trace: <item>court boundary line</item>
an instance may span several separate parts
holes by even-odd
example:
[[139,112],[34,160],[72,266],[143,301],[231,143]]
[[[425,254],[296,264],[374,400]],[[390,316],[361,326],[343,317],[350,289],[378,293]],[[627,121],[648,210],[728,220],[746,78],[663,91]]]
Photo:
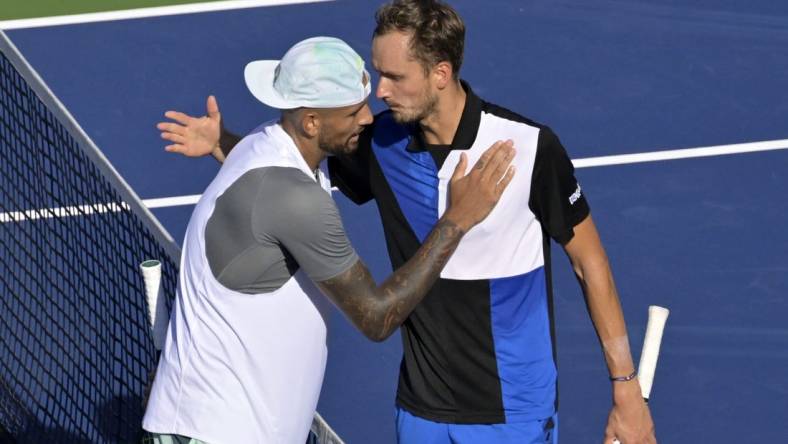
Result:
[[[621,165],[640,163],[726,155],[788,149],[788,139],[775,140],[691,148],[604,156],[576,159],[572,161],[575,168],[584,168]],[[150,209],[190,205],[196,204],[201,196],[200,194],[158,198],[144,199],[143,201]],[[339,191],[334,186],[331,191]]]
[[[572,161],[575,168],[585,168],[622,165],[651,162],[748,153],[788,149],[788,139],[775,140],[681,149],[604,156],[576,159]],[[54,209],[30,210],[23,212],[0,213],[0,223],[50,217],[60,213],[67,215],[80,215],[106,212],[115,210],[119,211],[122,207],[112,206],[118,204],[108,203],[108,207],[101,206],[100,210],[79,206],[77,211],[71,211],[71,206],[67,209]],[[166,208],[181,206],[194,205],[199,201],[201,194],[187,195],[146,199],[142,199],[142,203],[149,209]],[[338,191],[335,186],[332,191]]]
[[211,12],[215,12],[262,7],[281,6],[299,4],[331,2],[336,0],[227,0],[166,6],[150,7],[66,15],[5,20],[0,21],[0,29],[5,31],[17,29],[24,29],[111,21],[158,17],[165,16]]
[[788,149],[788,139],[776,140],[701,147],[627,154],[602,156],[577,159],[573,161],[575,168],[581,168],[630,164],[681,159],[727,155],[758,152],[775,150]]

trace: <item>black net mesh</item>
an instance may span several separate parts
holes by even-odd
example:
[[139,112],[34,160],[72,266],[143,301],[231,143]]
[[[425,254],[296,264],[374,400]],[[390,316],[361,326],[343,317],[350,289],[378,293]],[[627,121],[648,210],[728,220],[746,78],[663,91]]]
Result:
[[159,259],[162,263],[162,285],[166,295],[175,295],[177,266],[152,233],[141,216],[131,211],[114,188],[4,55],[0,55],[0,257],[0,440],[24,443],[89,442],[138,442],[141,432],[142,398],[157,356],[149,332],[143,280],[137,267],[145,259]]

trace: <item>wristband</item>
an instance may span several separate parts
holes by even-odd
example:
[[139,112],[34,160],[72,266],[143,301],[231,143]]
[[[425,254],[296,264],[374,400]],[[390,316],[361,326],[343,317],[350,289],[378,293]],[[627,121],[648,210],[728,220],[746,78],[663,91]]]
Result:
[[615,382],[625,382],[629,381],[633,379],[637,376],[637,372],[635,369],[630,375],[619,377],[609,377],[610,381]]

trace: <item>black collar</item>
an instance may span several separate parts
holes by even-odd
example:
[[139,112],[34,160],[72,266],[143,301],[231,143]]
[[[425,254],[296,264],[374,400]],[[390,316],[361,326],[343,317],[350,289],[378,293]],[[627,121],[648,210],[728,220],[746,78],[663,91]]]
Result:
[[[461,84],[466,93],[466,99],[460,121],[451,144],[448,148],[451,150],[467,150],[473,145],[480,126],[482,107],[482,102],[480,98],[476,96],[467,82],[461,79]],[[425,143],[423,132],[417,123],[410,126],[411,134],[411,139],[406,150],[413,152],[418,152],[427,150],[430,146]]]

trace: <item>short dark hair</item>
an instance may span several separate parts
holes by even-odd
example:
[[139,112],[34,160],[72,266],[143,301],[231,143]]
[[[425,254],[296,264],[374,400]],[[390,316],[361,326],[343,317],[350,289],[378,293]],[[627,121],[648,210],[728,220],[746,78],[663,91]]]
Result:
[[375,16],[376,26],[373,36],[377,37],[391,32],[398,31],[410,34],[411,38],[411,53],[422,65],[426,72],[438,63],[447,60],[452,66],[454,79],[457,79],[463,59],[465,31],[465,26],[459,14],[450,6],[440,0],[394,0],[378,8]]

